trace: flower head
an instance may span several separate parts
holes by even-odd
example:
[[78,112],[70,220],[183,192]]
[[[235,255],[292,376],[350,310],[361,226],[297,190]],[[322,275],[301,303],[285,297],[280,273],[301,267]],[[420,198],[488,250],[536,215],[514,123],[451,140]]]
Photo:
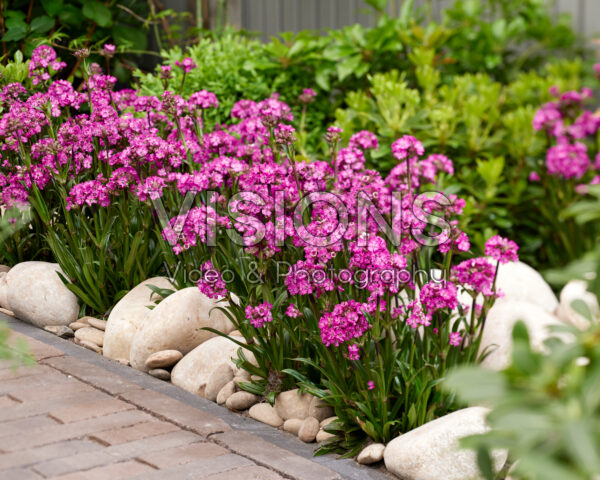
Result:
[[488,240],[485,245],[485,254],[493,258],[503,264],[510,262],[518,262],[518,256],[517,252],[519,248],[517,244],[514,241],[495,235]]
[[265,323],[269,323],[273,321],[273,318],[271,310],[272,308],[272,304],[265,302],[255,306],[248,305],[245,310],[245,316],[248,321],[256,328],[261,328]]

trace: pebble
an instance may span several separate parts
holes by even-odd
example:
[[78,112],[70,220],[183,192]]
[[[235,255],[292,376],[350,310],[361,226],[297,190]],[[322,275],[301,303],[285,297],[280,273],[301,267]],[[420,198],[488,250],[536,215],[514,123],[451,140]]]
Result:
[[74,336],[74,332],[71,328],[64,326],[47,326],[43,329],[61,338],[69,338]]
[[357,458],[357,463],[365,465],[368,465],[379,462],[383,459],[384,452],[386,448],[384,444],[378,443],[374,443],[376,444],[371,444],[364,448],[359,454]]
[[220,390],[217,396],[216,400],[217,404],[222,405],[226,403],[227,399],[235,393],[235,383],[232,381],[230,381]]
[[321,421],[320,424],[321,429],[330,423],[338,419],[338,417],[336,416],[332,416]]
[[2,313],[9,316],[14,317],[15,315],[12,311],[4,308],[0,307],[0,313]]
[[152,354],[147,358],[145,362],[145,366],[149,369],[164,368],[171,367],[184,357],[182,353],[176,350],[164,350]]
[[309,443],[314,441],[319,430],[319,422],[316,418],[312,417],[307,417],[303,422],[298,433],[298,436],[300,440],[306,443]]
[[319,443],[330,439],[335,437],[335,435],[325,431],[326,430],[321,429],[317,435],[316,438],[316,442]]
[[254,419],[261,422],[276,428],[281,426],[283,424],[283,420],[279,416],[275,410],[270,404],[266,403],[259,403],[251,407],[249,411],[249,416]]
[[86,327],[80,329],[75,332],[75,337],[81,341],[85,341],[93,343],[100,347],[103,346],[104,338],[104,332],[100,330],[90,327]]
[[170,380],[171,376],[170,372],[167,370],[158,368],[156,369],[150,369],[148,373],[152,376],[161,380],[168,381]]
[[102,348],[95,344],[86,340],[79,340],[79,345],[80,345],[95,352],[99,354],[102,354]]
[[308,393],[300,394],[298,389],[288,391],[278,394],[275,401],[275,408],[280,417],[285,420],[292,418],[297,418],[304,419],[308,417],[309,407],[314,397]]
[[69,323],[69,328],[70,328],[74,331],[76,331],[82,328],[89,327],[89,324],[83,322],[77,321],[70,324]]
[[103,331],[105,331],[107,323],[105,320],[98,319],[93,317],[88,317],[88,322],[91,326]]
[[231,410],[240,411],[246,410],[259,401],[260,397],[245,391],[240,391],[235,393],[234,393],[227,399],[225,403],[227,407]]
[[284,430],[297,436],[301,427],[303,423],[303,420],[299,419],[289,419],[284,422],[283,427]]

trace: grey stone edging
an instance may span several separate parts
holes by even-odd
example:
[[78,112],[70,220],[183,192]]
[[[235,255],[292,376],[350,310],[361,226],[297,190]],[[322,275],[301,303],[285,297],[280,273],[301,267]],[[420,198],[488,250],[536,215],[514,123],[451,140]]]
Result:
[[53,347],[72,357],[102,368],[146,389],[156,391],[214,416],[229,424],[231,428],[251,433],[277,446],[316,463],[324,466],[338,473],[342,478],[350,480],[389,480],[396,477],[376,469],[362,466],[350,459],[341,459],[331,455],[314,457],[315,444],[307,444],[300,441],[297,437],[254,420],[237,414],[224,407],[186,391],[168,382],[159,380],[147,374],[98,354],[13,317],[8,316],[0,312],[0,321],[6,321],[10,328],[16,331]]

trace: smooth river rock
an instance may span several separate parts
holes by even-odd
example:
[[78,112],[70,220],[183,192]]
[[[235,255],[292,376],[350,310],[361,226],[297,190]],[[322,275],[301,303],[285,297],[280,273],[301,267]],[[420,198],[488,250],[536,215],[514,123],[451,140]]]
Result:
[[[488,410],[483,407],[469,407],[455,412],[435,420],[402,435],[389,442],[384,452],[384,458],[386,469],[404,480],[468,480],[480,478],[476,455],[473,451],[460,449],[459,440],[467,436],[486,432],[488,428],[484,420]],[[500,470],[506,462],[508,452],[502,451],[493,451],[492,456],[496,471]]]
[[107,322],[108,321],[99,319],[92,317],[87,317],[87,322],[88,320],[89,325],[100,330],[105,331],[106,329]]
[[151,369],[164,368],[168,368],[172,366],[176,363],[183,358],[183,354],[176,350],[165,350],[154,353],[147,358],[145,362],[146,368]]
[[70,338],[74,336],[74,331],[70,328],[66,326],[47,326],[43,329],[61,338]]
[[169,381],[171,376],[170,372],[167,370],[159,368],[155,368],[157,369],[152,369],[148,371],[148,374],[154,377],[164,381]]
[[86,327],[76,330],[74,334],[78,340],[83,341],[89,342],[102,347],[104,343],[104,332],[100,330],[90,327]]
[[[558,301],[550,286],[546,283],[541,274],[528,265],[522,262],[510,262],[505,264],[501,264],[498,273],[496,285],[504,295],[503,300],[522,301],[528,302],[538,306],[547,312],[553,314],[558,306]],[[496,265],[495,259],[489,261]]]
[[305,443],[309,443],[314,441],[320,429],[319,422],[316,418],[308,416],[310,417],[305,418],[298,432],[298,438]]
[[357,457],[356,461],[360,464],[367,465],[371,464],[376,463],[382,460],[386,446],[380,443],[375,443],[369,445],[362,450]]
[[233,369],[231,365],[227,363],[221,363],[214,368],[206,383],[205,394],[205,398],[211,401],[215,402],[221,389],[233,379]]
[[283,420],[279,416],[275,410],[270,404],[266,403],[261,403],[253,405],[250,409],[248,413],[250,417],[258,421],[266,424],[276,428],[280,427],[283,423]]
[[10,310],[10,306],[8,302],[8,285],[6,279],[7,272],[3,271],[0,274],[0,308],[7,309],[5,310]]
[[79,308],[77,297],[66,287],[57,273],[62,272],[59,265],[45,262],[33,261],[20,263],[11,269],[4,278],[7,285],[7,294],[6,299],[10,308],[18,318],[41,328],[51,325],[68,325],[77,319]]
[[276,398],[275,403],[275,409],[279,415],[284,421],[293,418],[304,419],[309,416],[310,405],[314,397],[307,393],[299,394],[299,389],[293,389],[279,394]]
[[572,303],[577,300],[583,301],[587,306],[593,318],[600,318],[600,308],[597,297],[586,289],[588,288],[587,282],[580,280],[572,280],[565,285],[561,291],[560,296],[560,303],[557,311],[557,315],[561,321],[574,326],[579,329],[584,330],[590,326],[590,321],[584,316],[579,313],[572,307]]
[[146,280],[138,285],[126,294],[113,308],[107,320],[104,350],[104,355],[115,360],[124,360],[129,362],[131,345],[136,332],[140,326],[151,312],[148,306],[155,306],[158,299],[148,285],[163,289],[175,289],[166,277],[155,277]]
[[[231,358],[236,356],[239,345],[225,337],[218,336],[209,339],[184,356],[174,367],[171,374],[172,383],[192,393],[205,397],[207,386],[214,372],[221,372],[223,376],[221,388],[232,379],[235,366]],[[229,366],[230,373],[223,369],[221,365]],[[243,341],[243,337],[234,337],[239,341]],[[212,398],[214,391],[210,392]]]
[[153,309],[136,332],[131,346],[130,357],[130,363],[132,367],[144,371],[146,359],[153,353],[163,350],[177,350],[185,355],[199,345],[217,335],[202,328],[210,327],[226,334],[233,330],[234,326],[224,313],[216,308],[226,306],[226,302],[218,302],[207,297],[196,287],[189,287],[176,292],[165,299]]
[[231,410],[238,411],[242,411],[248,409],[259,401],[260,397],[251,393],[244,391],[240,391],[231,395],[227,400],[225,404]]
[[488,348],[489,353],[482,363],[484,367],[494,370],[502,370],[510,363],[512,348],[512,329],[519,319],[527,326],[532,346],[536,351],[542,351],[544,347],[543,342],[552,335],[549,327],[562,325],[560,320],[539,306],[528,302],[499,299],[488,312],[480,346],[480,353]]
[[216,399],[216,403],[220,405],[224,405],[229,397],[235,393],[236,386],[234,382],[230,381],[225,385],[223,387],[219,392]]

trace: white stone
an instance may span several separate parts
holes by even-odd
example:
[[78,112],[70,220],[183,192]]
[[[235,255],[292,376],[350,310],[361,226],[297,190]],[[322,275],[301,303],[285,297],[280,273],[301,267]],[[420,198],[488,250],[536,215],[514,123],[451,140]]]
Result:
[[138,329],[152,311],[147,307],[156,305],[157,295],[147,286],[151,285],[163,289],[175,289],[166,277],[155,277],[146,280],[138,285],[126,294],[113,308],[107,320],[104,350],[104,355],[113,359],[125,359],[129,362],[131,344]]
[[[201,344],[182,358],[173,369],[171,375],[171,379],[172,383],[189,392],[205,397],[207,384],[212,374],[224,364],[228,366],[233,370],[234,366],[231,358],[235,356],[239,346],[234,342],[225,337],[218,336],[209,339]],[[235,337],[236,340],[243,341],[243,337]]]
[[335,435],[325,431],[326,430],[320,429],[319,432],[316,437],[316,442],[319,443],[326,441],[335,437]]
[[227,407],[231,410],[238,411],[242,411],[248,409],[259,401],[260,397],[245,391],[240,391],[233,394],[227,399],[225,403]]
[[326,426],[332,422],[338,419],[338,417],[336,416],[332,416],[330,417],[325,419],[320,422],[320,425],[322,428]]
[[87,322],[88,320],[89,325],[100,330],[105,331],[106,329],[107,322],[108,321],[99,319],[92,317],[87,317]]
[[320,422],[327,418],[331,417],[334,413],[334,409],[324,401],[314,396],[310,404],[309,408],[308,415],[316,418]]
[[217,335],[202,328],[210,327],[226,334],[233,330],[234,326],[223,312],[217,308],[226,306],[226,302],[218,302],[207,297],[196,287],[190,287],[178,291],[168,297],[152,310],[135,334],[131,347],[130,356],[131,366],[139,370],[145,370],[145,360],[153,353],[163,350],[174,349],[186,354],[207,340]]
[[78,340],[82,341],[86,341],[102,347],[104,343],[104,332],[100,330],[90,327],[84,327],[75,331],[75,336]]
[[275,401],[275,409],[279,415],[284,421],[293,418],[305,419],[309,414],[309,410],[311,402],[314,397],[307,393],[300,394],[298,389],[288,391],[278,394]]
[[479,350],[480,354],[487,348],[489,353],[483,361],[481,365],[494,370],[500,370],[506,367],[510,362],[512,350],[512,330],[517,321],[522,320],[527,327],[533,349],[543,351],[543,342],[552,335],[550,327],[562,324],[558,319],[539,306],[528,302],[499,299],[488,312]]
[[358,464],[368,465],[379,462],[383,459],[384,453],[386,446],[380,443],[374,443],[376,444],[371,444],[364,448],[358,455],[356,460]]
[[[558,301],[551,288],[537,271],[528,265],[522,262],[509,262],[500,266],[496,283],[496,287],[504,293],[503,300],[524,301],[537,305],[549,313],[554,313],[558,305]],[[495,266],[497,262],[490,260]]]
[[0,274],[0,307],[10,311],[10,306],[8,302],[8,285],[6,279],[7,272],[3,271]]
[[571,305],[576,300],[581,300],[586,304],[593,317],[600,317],[600,307],[598,303],[598,298],[592,293],[587,290],[587,282],[580,280],[572,280],[565,285],[560,294],[560,303],[556,313],[559,319],[566,323],[574,326],[579,329],[584,330],[588,328],[590,324],[589,320],[579,313],[575,311]]
[[300,429],[304,421],[305,420],[294,418],[286,420],[283,424],[283,428],[284,430],[297,436]]
[[310,417],[305,418],[299,430],[298,434],[298,438],[305,443],[309,443],[314,441],[319,431],[319,422],[316,418],[308,416]]
[[66,326],[47,326],[43,329],[61,338],[69,338],[74,336],[74,331],[70,328]]
[[148,371],[148,374],[154,377],[164,381],[169,381],[171,376],[170,372],[167,370],[160,368],[155,368],[157,369],[152,369]]
[[224,405],[229,397],[235,393],[235,385],[233,381],[230,381],[220,390],[217,396],[216,402],[220,405]]
[[102,353],[102,348],[96,344],[85,340],[78,340],[79,344],[80,345],[97,353],[101,355]]
[[80,330],[78,329],[89,327],[89,325],[88,323],[84,323],[77,321],[70,324],[69,325],[69,329],[70,327],[73,331]]
[[281,426],[283,424],[283,420],[279,416],[275,410],[270,404],[266,403],[260,403],[252,406],[249,410],[249,416],[254,419],[261,422],[276,428]]
[[[405,480],[459,480],[476,479],[480,477],[475,452],[459,448],[459,440],[467,436],[484,433],[488,430],[485,420],[488,410],[482,407],[470,407],[450,414],[435,420],[402,435],[389,442],[384,453],[385,467],[392,473]],[[506,451],[492,451],[492,457],[496,471],[500,470],[506,461],[507,455]]]
[[183,356],[182,353],[176,350],[164,350],[152,354],[146,359],[145,364],[146,368],[150,369],[165,368],[171,367],[184,357]]
[[6,274],[5,279],[7,286],[7,303],[18,318],[42,328],[49,325],[68,325],[76,320],[79,310],[77,298],[63,283],[57,272],[62,272],[57,264],[33,261],[20,263],[14,267]]
[[208,378],[205,390],[205,398],[211,401],[216,401],[218,394],[224,386],[230,382],[233,378],[233,370],[230,364],[222,363],[217,365]]

